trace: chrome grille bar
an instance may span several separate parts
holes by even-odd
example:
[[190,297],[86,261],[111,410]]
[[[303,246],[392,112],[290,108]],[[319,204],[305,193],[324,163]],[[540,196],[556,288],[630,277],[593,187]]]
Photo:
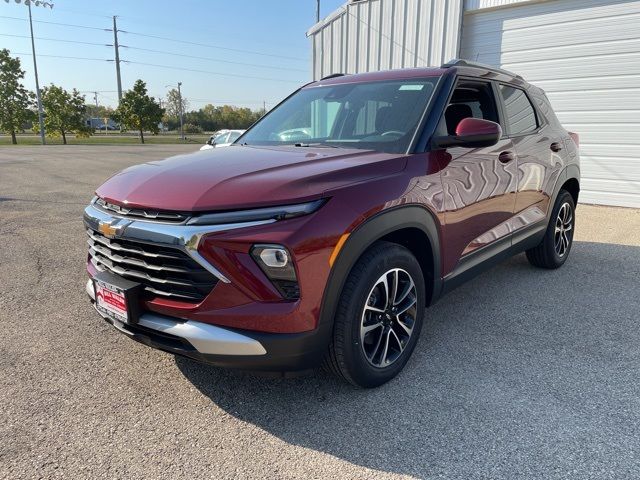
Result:
[[158,258],[173,259],[180,258],[179,253],[173,254],[164,253],[162,254],[149,252],[145,251],[141,248],[136,248],[131,246],[125,247],[118,243],[110,240],[105,237],[94,235],[93,231],[87,230],[88,235],[93,242],[102,244],[112,250],[123,252],[133,253],[143,255],[147,257]]
[[192,258],[181,250],[167,246],[142,243],[122,238],[112,240],[93,230],[87,229],[90,262],[100,271],[108,271],[115,274],[141,283],[149,295],[159,296],[187,300],[193,302],[202,301],[217,283],[218,279]]

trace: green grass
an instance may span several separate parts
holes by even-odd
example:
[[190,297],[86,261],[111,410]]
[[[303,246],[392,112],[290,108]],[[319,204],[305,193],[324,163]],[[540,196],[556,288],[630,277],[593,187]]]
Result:
[[[85,138],[77,138],[73,136],[67,136],[67,143],[70,145],[117,145],[140,144],[140,140],[138,136],[126,134],[114,133],[107,134],[101,133]],[[204,144],[210,136],[205,134],[199,135],[187,135],[187,140],[184,141],[180,139],[178,134],[168,133],[169,134],[150,135],[145,134],[145,144]],[[32,146],[40,144],[40,137],[35,135],[18,135],[17,139],[18,145],[30,145]],[[47,137],[46,141],[48,145],[62,145],[62,138],[58,137]],[[12,145],[10,136],[2,135],[0,138],[0,146]]]

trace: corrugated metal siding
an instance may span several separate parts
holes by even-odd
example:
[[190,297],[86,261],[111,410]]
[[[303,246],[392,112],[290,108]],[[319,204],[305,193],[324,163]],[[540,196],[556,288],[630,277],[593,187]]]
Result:
[[483,9],[494,8],[512,5],[522,3],[530,3],[536,1],[547,1],[545,0],[464,0],[464,10],[469,11]]
[[396,68],[439,65],[457,56],[457,52],[462,4],[462,0],[368,0],[347,4],[308,32],[313,47],[313,78],[318,79],[333,73],[355,73]]
[[486,11],[469,12],[464,15],[461,57],[502,67],[516,72],[545,90],[560,120],[567,129],[579,133],[582,165],[582,183],[581,202],[640,207],[640,28],[640,1],[602,0],[556,0],[519,5]]

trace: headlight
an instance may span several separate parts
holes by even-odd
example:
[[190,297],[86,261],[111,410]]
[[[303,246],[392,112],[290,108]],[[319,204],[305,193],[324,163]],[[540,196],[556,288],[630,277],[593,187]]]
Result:
[[251,255],[261,269],[285,299],[292,300],[298,299],[300,295],[295,269],[291,255],[285,247],[280,245],[264,244],[257,244],[252,247],[251,251]]
[[243,210],[205,214],[191,218],[186,225],[212,225],[238,223],[273,219],[277,221],[293,218],[310,214],[318,210],[326,201],[326,198],[314,201],[298,204],[273,207],[259,208],[247,210]]

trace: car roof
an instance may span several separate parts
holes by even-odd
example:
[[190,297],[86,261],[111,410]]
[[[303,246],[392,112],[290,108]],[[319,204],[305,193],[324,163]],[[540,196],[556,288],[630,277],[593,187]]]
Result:
[[503,69],[466,60],[454,59],[438,67],[407,68],[381,71],[351,74],[333,74],[306,85],[302,88],[309,88],[321,86],[352,83],[358,83],[391,80],[413,79],[447,75],[460,75],[491,79],[524,85],[529,85],[521,76]]
[[413,79],[440,76],[446,71],[441,68],[406,68],[404,69],[399,69],[380,71],[376,71],[352,74],[334,74],[314,82],[309,83],[304,87],[314,87],[328,85],[371,82],[377,81],[392,80]]

